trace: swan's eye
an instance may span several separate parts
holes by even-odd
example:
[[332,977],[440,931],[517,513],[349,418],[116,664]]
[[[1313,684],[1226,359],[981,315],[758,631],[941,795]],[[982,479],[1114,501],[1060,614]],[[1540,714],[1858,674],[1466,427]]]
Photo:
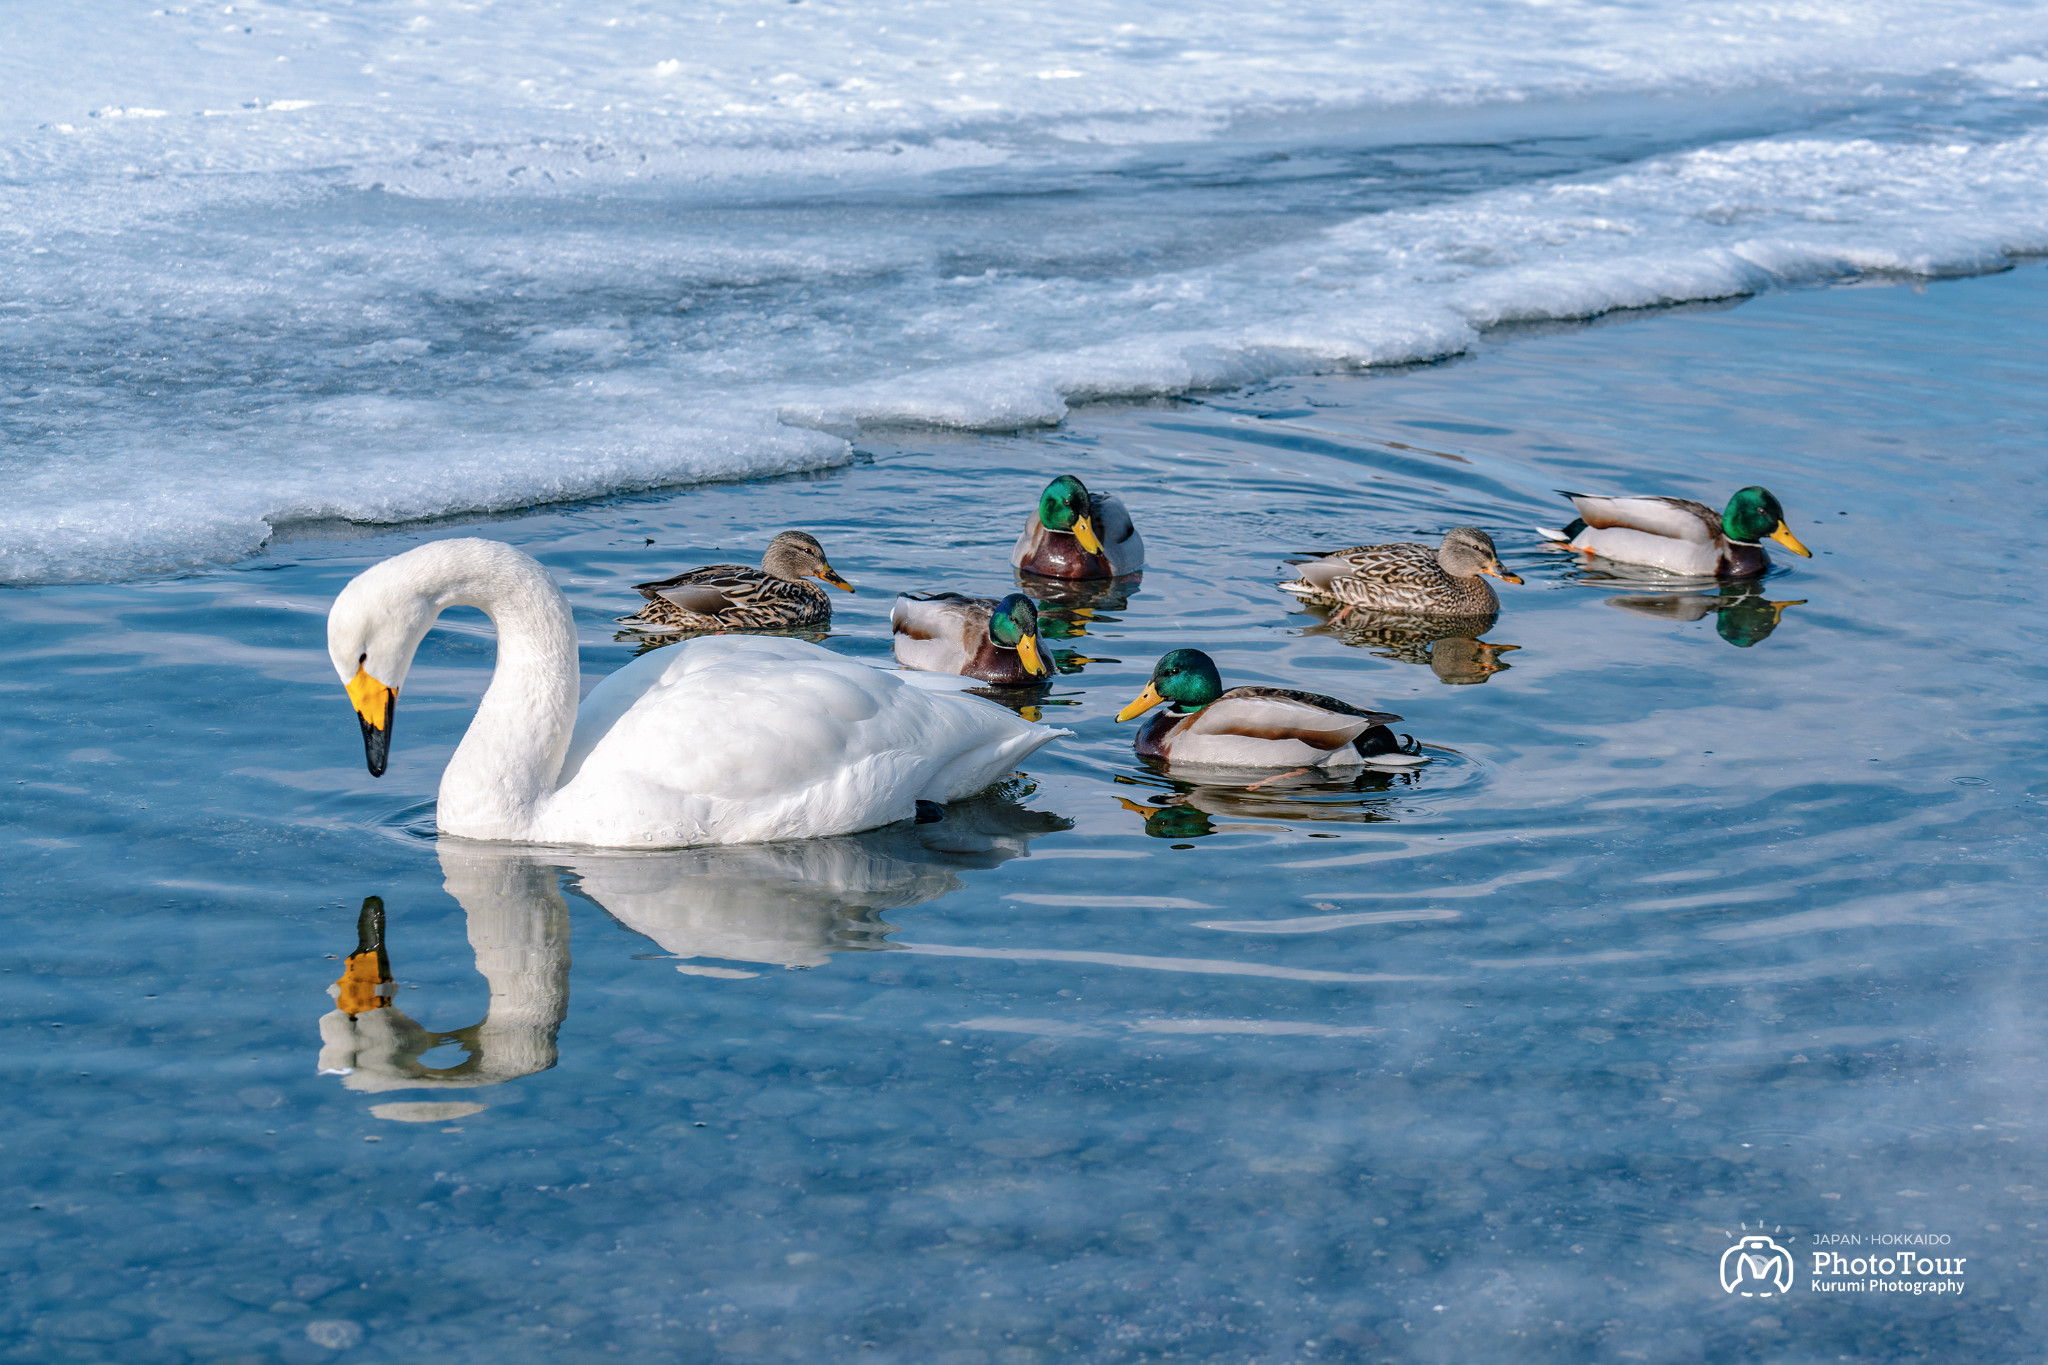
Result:
[[367,653],[365,652],[359,655],[359,667],[365,666],[367,658]]

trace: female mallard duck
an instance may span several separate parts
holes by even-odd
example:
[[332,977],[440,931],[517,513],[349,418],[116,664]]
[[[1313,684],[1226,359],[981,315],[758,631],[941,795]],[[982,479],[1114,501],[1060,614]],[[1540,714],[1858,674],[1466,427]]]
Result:
[[1124,722],[1166,702],[1172,707],[1146,723],[1134,738],[1137,755],[1175,763],[1222,767],[1292,769],[1348,767],[1366,763],[1410,765],[1424,760],[1413,738],[1397,739],[1386,725],[1402,718],[1392,713],[1363,710],[1328,696],[1287,689],[1252,686],[1223,689],[1213,660],[1198,649],[1176,649],[1159,658],[1147,688],[1117,714],[1117,722]]
[[1298,565],[1299,578],[1280,587],[1308,602],[1343,606],[1332,622],[1339,625],[1356,609],[1415,615],[1483,617],[1497,613],[1499,599],[1481,575],[1490,575],[1517,585],[1523,581],[1501,565],[1492,539],[1476,527],[1456,527],[1446,533],[1437,548],[1411,543],[1356,546]]
[[1721,514],[1693,500],[1659,496],[1600,496],[1561,492],[1578,509],[1579,517],[1561,531],[1537,529],[1560,547],[1624,563],[1646,565],[1685,576],[1747,578],[1765,574],[1771,564],[1760,542],[1768,537],[1803,558],[1812,554],[1788,528],[1780,502],[1765,488],[1753,486],[1736,491]]
[[1028,597],[1015,592],[998,601],[951,593],[902,595],[896,600],[891,615],[894,657],[907,668],[966,676],[1000,686],[1027,686],[1045,680],[1052,672],[1040,634],[1036,606]]
[[829,626],[831,607],[825,591],[805,579],[814,576],[850,593],[855,589],[832,569],[818,540],[805,533],[787,530],[771,540],[758,569],[737,565],[714,565],[692,569],[660,581],[634,585],[647,601],[639,611],[617,621],[668,631],[795,629]]
[[966,694],[964,679],[873,668],[802,640],[742,635],[704,636],[642,655],[602,680],[580,703],[577,633],[566,598],[538,562],[508,545],[474,538],[426,544],[365,570],[342,590],[328,616],[329,655],[358,713],[371,774],[385,771],[395,703],[417,648],[441,610],[457,605],[480,607],[495,623],[499,651],[492,681],[441,779],[435,819],[441,832],[476,839],[640,849],[754,842],[852,833],[912,817],[919,801],[945,803],[978,793],[1063,731],[1032,724],[998,704]]
[[1076,476],[1062,474],[1047,485],[1013,550],[1012,565],[1027,573],[1058,579],[1107,579],[1136,572],[1144,567],[1144,545],[1120,499],[1114,494],[1090,493]]

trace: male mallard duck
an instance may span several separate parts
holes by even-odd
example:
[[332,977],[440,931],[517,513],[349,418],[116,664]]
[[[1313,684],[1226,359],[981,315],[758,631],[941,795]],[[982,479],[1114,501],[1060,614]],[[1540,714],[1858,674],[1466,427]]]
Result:
[[635,614],[617,619],[621,622],[673,631],[795,629],[828,626],[832,612],[824,590],[805,580],[812,575],[850,593],[855,589],[832,569],[818,540],[805,533],[787,530],[771,540],[758,569],[737,565],[714,565],[692,569],[660,581],[635,585],[647,603]]
[[511,546],[477,538],[433,541],[371,567],[342,589],[328,615],[328,652],[357,712],[372,775],[386,770],[395,705],[418,646],[444,608],[480,607],[497,627],[497,660],[489,687],[442,776],[436,808],[438,830],[471,839],[645,849],[756,842],[851,833],[911,818],[922,801],[942,804],[978,793],[1063,731],[1029,723],[1001,705],[966,694],[964,679],[875,668],[802,640],[735,634],[703,636],[634,658],[582,697],[576,628],[567,600],[539,563]]
[[1252,686],[1223,689],[1213,660],[1199,649],[1178,649],[1161,656],[1144,691],[1117,714],[1118,723],[1168,702],[1171,709],[1152,718],[1134,737],[1136,754],[1169,762],[1222,767],[1293,769],[1355,766],[1367,762],[1406,766],[1423,760],[1417,744],[1397,739],[1385,726],[1402,718],[1392,713],[1363,710],[1328,696],[1287,689]]
[[1767,537],[1804,558],[1812,554],[1788,528],[1781,505],[1770,491],[1753,485],[1735,492],[1723,513],[1690,499],[1658,496],[1598,496],[1559,492],[1573,503],[1580,516],[1561,531],[1537,530],[1563,548],[1624,563],[1646,565],[1685,576],[1746,578],[1760,576],[1771,566],[1760,542]]
[[1076,476],[1062,474],[1047,485],[1012,552],[1012,565],[1027,573],[1058,579],[1107,579],[1133,573],[1144,567],[1144,545],[1120,499],[1114,494],[1090,493]]
[[1036,605],[1022,593],[1013,593],[998,601],[949,593],[903,595],[896,600],[890,617],[895,658],[907,668],[966,676],[1001,686],[1027,686],[1048,678],[1052,673],[1039,632]]
[[1522,580],[1502,566],[1491,538],[1476,527],[1456,527],[1446,533],[1437,548],[1411,543],[1356,546],[1298,565],[1299,579],[1281,584],[1281,589],[1310,602],[1343,606],[1332,622],[1340,625],[1356,608],[1416,615],[1487,616],[1498,611],[1498,598],[1481,576],[1487,574],[1518,585]]

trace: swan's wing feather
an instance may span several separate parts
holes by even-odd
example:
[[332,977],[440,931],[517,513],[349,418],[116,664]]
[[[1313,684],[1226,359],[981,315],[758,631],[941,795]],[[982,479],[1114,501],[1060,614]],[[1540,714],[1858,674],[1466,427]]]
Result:
[[716,636],[653,650],[641,655],[600,681],[581,701],[558,788],[574,781],[586,757],[607,737],[620,719],[641,703],[652,689],[670,684],[687,675],[693,666],[736,655],[769,664],[779,659],[805,658],[818,647],[807,642],[773,637]]
[[1722,515],[1693,500],[1660,496],[1603,496],[1566,493],[1589,529],[1623,528],[1694,543],[1712,543],[1721,535]]
[[[972,689],[984,685],[977,679],[953,673],[939,672],[908,672],[901,675],[902,684],[918,690],[974,696]],[[991,701],[989,705],[998,705]]]
[[[1030,753],[1065,732],[1027,722],[1005,708],[955,690],[962,680],[880,670],[800,640],[719,635],[652,652],[636,664],[668,655],[654,678],[621,679],[618,694],[639,690],[638,698],[621,710],[602,684],[584,705],[617,715],[587,749],[574,780],[556,792],[593,827],[579,842],[607,843],[606,826],[645,828],[650,807],[674,814],[673,843],[738,842],[851,831],[906,818],[918,799],[949,801],[985,787]],[[657,836],[627,841],[656,844]]]

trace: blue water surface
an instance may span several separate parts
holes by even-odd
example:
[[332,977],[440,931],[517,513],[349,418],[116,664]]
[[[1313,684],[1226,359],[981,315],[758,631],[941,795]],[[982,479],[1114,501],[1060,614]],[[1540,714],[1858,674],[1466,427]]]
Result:
[[[2036,588],[2048,406],[2048,269],[1987,278],[1833,289],[1495,337],[1461,362],[1083,413],[1042,435],[868,439],[851,469],[385,533],[303,526],[245,565],[174,580],[5,592],[6,884],[3,1359],[33,1362],[943,1361],[2022,1360],[2047,1340],[2043,1054],[2043,633]],[[708,559],[753,558],[778,529],[813,531],[861,593],[837,601],[831,646],[882,663],[898,589],[1004,590],[1007,549],[1038,486],[1063,469],[1125,496],[1152,550],[1136,593],[1051,611],[1068,668],[1040,711],[1073,731],[1003,789],[931,823],[808,843],[631,856],[437,842],[432,795],[493,663],[488,622],[459,610],[428,637],[408,683],[389,775],[373,781],[323,643],[326,604],[365,565],[429,538],[489,534],[538,555],[571,595],[590,683],[631,657],[629,584]],[[1138,764],[1113,717],[1167,647],[1207,648],[1232,682],[1289,683],[1396,710],[1434,757],[1419,773],[1243,785],[1178,779]],[[1725,495],[1752,481],[1776,490],[1814,555],[1744,589],[1605,577],[1542,549],[1534,528],[1570,517],[1553,488]],[[1437,533],[1477,523],[1527,579],[1483,637],[1419,638],[1329,625],[1274,590],[1288,552]],[[1815,1237],[1937,1235],[1969,1263],[1961,1295],[1817,1294],[1802,1276]],[[1772,1301],[1723,1292],[1715,1270],[1730,1239],[1762,1227],[1801,1257],[1802,1281]],[[331,994],[370,896],[383,904],[392,1003],[348,1017]]]

